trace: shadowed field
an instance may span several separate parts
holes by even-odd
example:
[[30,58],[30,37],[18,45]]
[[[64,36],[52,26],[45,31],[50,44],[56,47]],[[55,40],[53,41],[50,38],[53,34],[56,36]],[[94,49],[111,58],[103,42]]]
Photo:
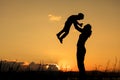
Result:
[[[35,71],[28,71],[24,72],[0,72],[1,80],[78,80],[78,72],[69,72],[55,71],[37,71],[39,72]],[[86,80],[120,80],[120,73],[108,72],[93,71],[86,72],[87,74],[86,78],[88,79]]]
[[[64,72],[56,69],[55,65],[51,65],[51,67],[48,67],[46,70],[46,65],[40,64],[39,64],[37,69],[34,70],[30,65],[28,66],[23,66],[21,63],[15,62],[0,61],[0,80],[79,80],[79,73],[74,71],[68,71]],[[92,71],[86,71],[86,80],[120,80],[120,71],[110,71],[112,72],[107,71],[107,68],[106,71],[102,71],[104,72],[96,70]]]

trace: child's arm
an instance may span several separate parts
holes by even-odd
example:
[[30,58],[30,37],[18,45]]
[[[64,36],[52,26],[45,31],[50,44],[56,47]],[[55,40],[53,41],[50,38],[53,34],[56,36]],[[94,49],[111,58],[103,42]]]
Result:
[[80,23],[77,21],[74,23],[77,24],[81,27],[82,27],[83,23]]
[[78,25],[82,27],[83,23],[78,23]]
[[82,32],[82,30],[79,26],[78,28],[78,24],[74,24],[76,30],[79,30],[77,31]]

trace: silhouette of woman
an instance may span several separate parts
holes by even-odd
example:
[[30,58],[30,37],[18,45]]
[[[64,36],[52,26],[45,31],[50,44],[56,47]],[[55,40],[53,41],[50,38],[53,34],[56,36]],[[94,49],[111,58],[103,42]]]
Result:
[[91,29],[91,25],[90,24],[86,24],[83,29],[80,28],[79,30],[81,33],[78,40],[77,47],[77,61],[79,72],[79,76],[81,80],[85,80],[86,75],[85,77],[86,74],[85,73],[84,61],[84,57],[86,52],[85,44],[86,40],[90,37],[92,32]]

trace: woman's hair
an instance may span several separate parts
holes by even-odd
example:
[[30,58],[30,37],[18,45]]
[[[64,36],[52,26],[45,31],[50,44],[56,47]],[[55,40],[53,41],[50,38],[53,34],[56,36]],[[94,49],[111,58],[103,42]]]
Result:
[[90,37],[91,33],[92,33],[91,29],[91,25],[90,24],[86,24],[83,29],[83,33],[87,36]]

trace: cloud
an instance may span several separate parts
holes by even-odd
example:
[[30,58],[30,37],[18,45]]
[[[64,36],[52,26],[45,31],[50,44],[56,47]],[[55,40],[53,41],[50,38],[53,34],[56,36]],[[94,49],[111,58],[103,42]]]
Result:
[[61,16],[57,16],[50,14],[48,16],[50,21],[60,21],[62,17]]

